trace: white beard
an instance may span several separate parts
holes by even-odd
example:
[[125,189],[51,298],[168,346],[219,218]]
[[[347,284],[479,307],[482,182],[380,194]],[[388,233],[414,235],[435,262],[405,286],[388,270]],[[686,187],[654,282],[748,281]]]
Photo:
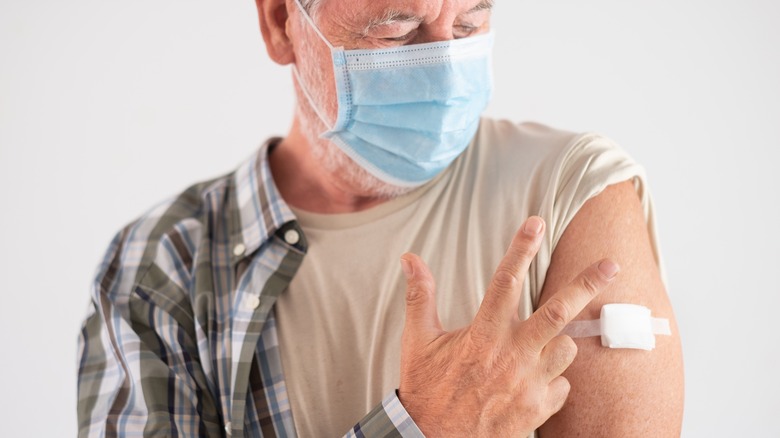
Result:
[[[299,102],[299,118],[305,136],[309,142],[311,154],[334,179],[340,179],[358,194],[362,196],[373,197],[384,199],[391,199],[409,192],[415,188],[396,186],[378,179],[346,155],[338,146],[326,139],[319,138],[319,133],[324,125],[319,120],[313,113],[308,117],[301,113],[314,112],[309,108],[300,108],[303,103]],[[316,120],[311,120],[312,114]],[[307,101],[304,105],[309,106]]]

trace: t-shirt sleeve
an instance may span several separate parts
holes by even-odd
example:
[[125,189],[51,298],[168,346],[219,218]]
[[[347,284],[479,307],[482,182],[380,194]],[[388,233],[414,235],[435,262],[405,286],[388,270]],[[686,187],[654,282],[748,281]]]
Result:
[[534,308],[537,307],[553,252],[571,221],[586,202],[600,193],[608,186],[628,180],[632,180],[642,204],[654,255],[665,284],[665,276],[659,249],[652,201],[647,185],[645,170],[629,156],[626,152],[611,140],[595,134],[584,134],[571,141],[555,161],[539,213],[548,223],[548,231],[532,269],[532,284],[531,291]]

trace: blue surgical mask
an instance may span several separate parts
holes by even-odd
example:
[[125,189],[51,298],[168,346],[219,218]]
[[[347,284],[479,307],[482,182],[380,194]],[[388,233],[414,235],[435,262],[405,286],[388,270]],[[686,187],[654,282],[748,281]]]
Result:
[[493,32],[468,38],[382,49],[347,50],[332,45],[322,34],[297,0],[295,1],[308,23],[331,50],[338,102],[337,121],[329,122],[312,97],[294,66],[293,71],[304,94],[318,116],[329,129],[320,135],[336,145],[355,162],[380,180],[399,187],[416,187],[434,178],[464,151],[477,131],[481,114],[489,102],[492,90],[491,56],[493,39]]

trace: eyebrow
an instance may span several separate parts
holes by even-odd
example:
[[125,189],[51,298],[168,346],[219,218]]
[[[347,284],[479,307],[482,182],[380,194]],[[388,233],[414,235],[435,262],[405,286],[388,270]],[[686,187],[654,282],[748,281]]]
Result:
[[480,3],[473,8],[468,11],[467,14],[468,14],[484,10],[489,10],[493,8],[494,4],[494,0],[482,0]]
[[372,29],[376,27],[387,25],[399,22],[423,23],[424,19],[423,17],[417,16],[400,11],[391,9],[388,9],[380,16],[369,21],[369,22],[364,29],[363,33],[366,34]]
[[[388,9],[380,16],[369,21],[363,31],[364,36],[372,29],[376,27],[397,23],[421,23],[425,20],[423,17],[410,14],[398,10]],[[494,0],[482,0],[479,4],[467,11],[465,14],[469,14],[484,10],[489,10],[493,8],[494,4]]]

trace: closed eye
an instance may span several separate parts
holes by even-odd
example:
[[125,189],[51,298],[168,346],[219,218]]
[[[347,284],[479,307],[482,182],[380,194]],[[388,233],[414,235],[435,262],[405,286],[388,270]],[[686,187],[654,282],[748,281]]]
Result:
[[453,37],[458,38],[468,37],[469,36],[476,32],[479,28],[478,26],[468,25],[455,25],[454,28]]

